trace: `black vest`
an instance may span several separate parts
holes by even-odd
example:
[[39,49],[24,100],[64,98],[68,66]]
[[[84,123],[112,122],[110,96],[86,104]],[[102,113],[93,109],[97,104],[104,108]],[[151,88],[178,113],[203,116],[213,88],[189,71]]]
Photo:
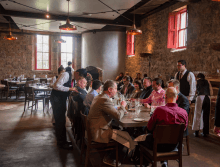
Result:
[[189,96],[190,88],[189,82],[187,81],[187,77],[189,73],[189,71],[186,71],[182,78],[180,80],[179,77],[180,72],[177,73],[176,80],[177,78],[180,82],[180,91],[183,95],[188,96]]
[[197,82],[197,94],[200,95],[209,95],[210,97],[210,92],[209,85],[208,81],[204,79],[199,79]]
[[66,87],[71,87],[72,76],[71,67],[67,67],[65,68],[66,72],[70,73],[69,74],[69,78],[68,82],[67,82],[63,85]]

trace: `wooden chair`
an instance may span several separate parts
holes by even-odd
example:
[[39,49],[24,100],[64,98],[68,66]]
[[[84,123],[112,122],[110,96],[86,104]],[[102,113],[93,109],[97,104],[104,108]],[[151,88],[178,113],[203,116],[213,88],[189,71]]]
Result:
[[[6,99],[7,101],[9,94],[11,99],[11,94],[14,93],[15,93],[17,97],[17,88],[10,88],[8,81],[1,80],[3,81],[0,82],[4,85],[6,86],[2,89],[2,94],[4,93],[5,97],[6,95]],[[1,96],[2,99],[2,95]]]
[[[144,145],[140,144],[140,167],[142,167],[143,163],[143,157],[145,157],[151,164],[152,162],[152,166],[155,167],[157,166],[157,161],[172,160],[179,160],[179,167],[182,167],[182,148],[183,134],[185,125],[184,124],[180,124],[178,125],[175,124],[171,125],[157,125],[154,131],[153,136],[154,140],[153,151],[145,147]],[[157,152],[157,145],[159,144],[178,144],[178,151],[164,152]]]
[[[90,153],[99,152],[107,151],[116,149],[116,167],[118,167],[118,142],[112,140],[108,143],[103,143],[93,142],[92,140],[92,136],[89,129],[90,126],[88,121],[87,120],[87,116],[83,114],[80,112],[82,120],[82,129],[83,133],[82,138],[81,152],[80,157],[80,164],[82,161],[82,156],[85,150],[85,146],[87,146],[86,153],[85,163],[85,167],[89,166],[88,165],[89,157]],[[87,133],[87,139],[85,136],[85,130]]]
[[34,78],[29,78],[28,76],[27,81],[34,81]]
[[29,106],[29,102],[32,101],[32,107],[31,105],[32,109],[33,111],[33,106],[35,106],[35,111],[36,109],[36,105],[37,105],[39,100],[43,100],[43,109],[44,107],[44,97],[35,96],[34,89],[31,87],[26,87],[24,88],[25,90],[25,98],[24,111],[25,113],[26,106],[26,102],[28,102],[28,108]]
[[47,81],[47,78],[40,78],[40,83],[44,82],[46,85]]

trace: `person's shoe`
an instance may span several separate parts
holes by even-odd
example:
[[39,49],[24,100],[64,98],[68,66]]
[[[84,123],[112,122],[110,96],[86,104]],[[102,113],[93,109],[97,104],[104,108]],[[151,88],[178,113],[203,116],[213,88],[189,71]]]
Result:
[[[117,160],[111,159],[107,156],[105,156],[103,160],[103,164],[104,163],[111,166],[116,167],[116,161]],[[118,160],[118,166],[121,166],[121,164]]]
[[67,143],[63,144],[58,144],[58,147],[62,149],[69,150],[73,150],[73,146]]
[[199,135],[199,131],[195,131],[195,133],[193,133],[195,137],[198,137]]
[[207,137],[207,134],[201,133],[201,136],[206,137]]

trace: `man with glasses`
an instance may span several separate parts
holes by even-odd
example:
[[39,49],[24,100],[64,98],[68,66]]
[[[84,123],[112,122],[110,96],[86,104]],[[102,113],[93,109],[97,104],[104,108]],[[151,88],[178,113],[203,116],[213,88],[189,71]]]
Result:
[[129,97],[135,88],[134,87],[130,82],[130,77],[128,76],[124,76],[123,79],[124,86],[123,86],[121,90],[120,89],[121,94],[126,95],[124,96]]
[[194,95],[195,97],[196,87],[196,82],[194,74],[186,69],[186,61],[184,60],[179,60],[177,64],[178,70],[178,71],[175,75],[175,79],[179,80],[180,82],[180,92],[188,98],[190,104],[191,104],[191,100],[192,102]]

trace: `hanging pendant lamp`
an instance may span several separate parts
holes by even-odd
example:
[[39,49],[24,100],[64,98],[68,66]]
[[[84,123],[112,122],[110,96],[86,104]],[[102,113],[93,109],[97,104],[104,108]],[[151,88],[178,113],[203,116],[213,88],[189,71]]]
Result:
[[66,43],[66,41],[61,38],[61,29],[60,32],[60,39],[56,40],[53,40],[57,43]]
[[133,23],[132,28],[126,31],[127,34],[134,35],[138,35],[142,34],[142,31],[136,28],[135,21],[135,13],[134,15],[134,19]]
[[10,29],[9,35],[4,36],[4,39],[9,40],[17,40],[17,37],[12,36],[10,23],[9,21],[9,31]]
[[70,24],[69,15],[69,1],[71,0],[67,0],[68,2],[68,17],[66,21],[66,24],[59,26],[59,29],[68,31],[77,30],[76,26]]

